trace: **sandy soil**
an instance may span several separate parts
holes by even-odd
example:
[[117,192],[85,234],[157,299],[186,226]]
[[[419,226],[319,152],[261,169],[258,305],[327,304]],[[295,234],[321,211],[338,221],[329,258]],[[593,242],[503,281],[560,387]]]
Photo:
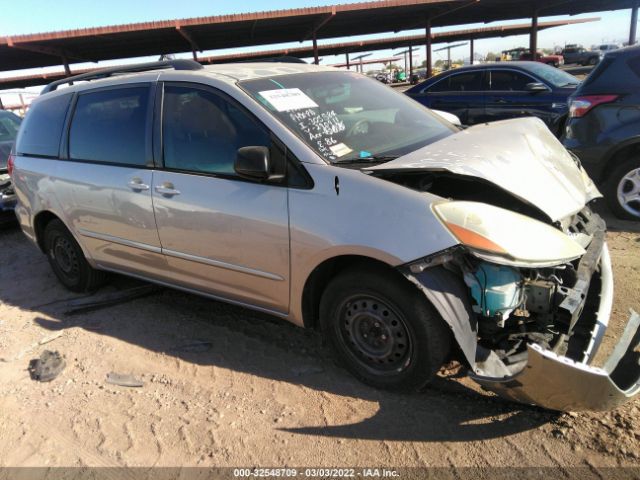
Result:
[[[640,464],[640,400],[606,414],[558,414],[510,403],[480,391],[454,368],[444,369],[435,384],[422,394],[409,395],[381,392],[361,385],[334,362],[318,335],[258,313],[166,289],[140,299],[83,314],[65,315],[66,300],[78,297],[60,287],[45,260],[14,225],[0,230],[0,466],[168,466],[191,465],[224,466],[454,466],[458,467],[543,466],[560,468],[564,472],[577,465],[597,474],[609,466]],[[616,294],[613,319],[613,332],[619,332],[631,306],[640,312],[640,230],[633,224],[616,222],[609,239],[616,275]],[[27,371],[28,362],[46,349],[58,350],[66,357],[67,367],[51,384],[32,381]],[[144,380],[144,387],[132,389],[105,383],[107,373],[130,373]],[[131,282],[118,278],[106,290],[123,288]]]

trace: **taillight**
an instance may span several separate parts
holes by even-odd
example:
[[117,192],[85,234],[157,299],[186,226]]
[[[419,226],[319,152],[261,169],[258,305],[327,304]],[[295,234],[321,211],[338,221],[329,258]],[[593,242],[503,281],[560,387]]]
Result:
[[618,95],[586,95],[577,97],[571,100],[569,107],[569,116],[573,118],[580,118],[587,114],[590,110],[599,105],[615,101],[618,97]]
[[13,172],[14,167],[14,163],[15,157],[13,154],[9,154],[8,158],[7,163],[8,174],[11,176]]

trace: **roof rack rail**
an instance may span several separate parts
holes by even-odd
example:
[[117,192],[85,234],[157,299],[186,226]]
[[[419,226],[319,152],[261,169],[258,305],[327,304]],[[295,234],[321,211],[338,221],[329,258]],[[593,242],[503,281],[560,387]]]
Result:
[[236,60],[232,60],[228,62],[221,62],[224,63],[260,63],[264,62],[283,63],[295,63],[308,64],[303,59],[293,56],[284,55],[280,56],[268,57],[257,59],[250,59]]
[[70,83],[77,81],[86,81],[109,77],[114,74],[148,71],[166,68],[172,68],[176,70],[197,70],[205,68],[202,65],[194,60],[186,59],[176,59],[170,60],[118,66],[106,68],[69,77],[52,82],[45,86],[40,95],[56,90],[59,85]]

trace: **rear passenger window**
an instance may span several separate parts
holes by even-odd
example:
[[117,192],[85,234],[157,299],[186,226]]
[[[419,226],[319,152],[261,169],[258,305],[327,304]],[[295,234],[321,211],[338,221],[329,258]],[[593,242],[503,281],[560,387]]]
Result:
[[138,165],[142,166],[146,164],[146,122],[149,98],[149,87],[131,87],[98,91],[79,95],[69,133],[69,154],[72,159],[129,165]]
[[430,92],[451,92],[478,91],[482,90],[481,84],[482,76],[482,72],[469,72],[467,73],[453,74],[437,83],[427,90]]
[[531,77],[514,71],[503,71],[498,70],[490,72],[490,89],[493,91],[522,91],[526,89],[526,85],[535,81]]
[[217,174],[235,175],[234,165],[238,148],[246,146],[263,146],[270,147],[271,141],[269,132],[246,112],[224,98],[210,91],[190,87],[174,86],[166,86],[164,91],[163,132],[164,166],[171,169]]
[[36,102],[31,106],[23,123],[17,139],[16,150],[17,154],[53,157],[58,157],[60,143],[66,115],[72,95],[66,94],[47,99],[44,98]]

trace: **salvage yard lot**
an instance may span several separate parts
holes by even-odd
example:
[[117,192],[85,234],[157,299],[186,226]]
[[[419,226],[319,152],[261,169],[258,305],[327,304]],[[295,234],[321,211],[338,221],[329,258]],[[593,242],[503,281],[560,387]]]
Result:
[[[480,390],[461,376],[455,362],[442,371],[434,385],[419,395],[396,394],[365,387],[334,363],[318,334],[258,313],[168,289],[159,289],[146,297],[84,313],[67,315],[68,300],[79,297],[64,290],[56,280],[44,256],[30,244],[15,225],[0,228],[0,466],[371,466],[382,467],[439,466],[474,467],[503,466],[588,467],[596,470],[610,466],[637,466],[640,458],[640,399],[609,413],[559,414],[506,402]],[[616,290],[610,339],[618,335],[631,307],[640,311],[640,230],[634,223],[614,222],[608,239],[614,265]],[[66,357],[67,368],[50,384],[30,380],[27,363],[46,349],[58,351]],[[109,372],[132,374],[145,381],[142,388],[119,387],[104,382]],[[98,295],[130,286],[132,281],[117,278]]]

